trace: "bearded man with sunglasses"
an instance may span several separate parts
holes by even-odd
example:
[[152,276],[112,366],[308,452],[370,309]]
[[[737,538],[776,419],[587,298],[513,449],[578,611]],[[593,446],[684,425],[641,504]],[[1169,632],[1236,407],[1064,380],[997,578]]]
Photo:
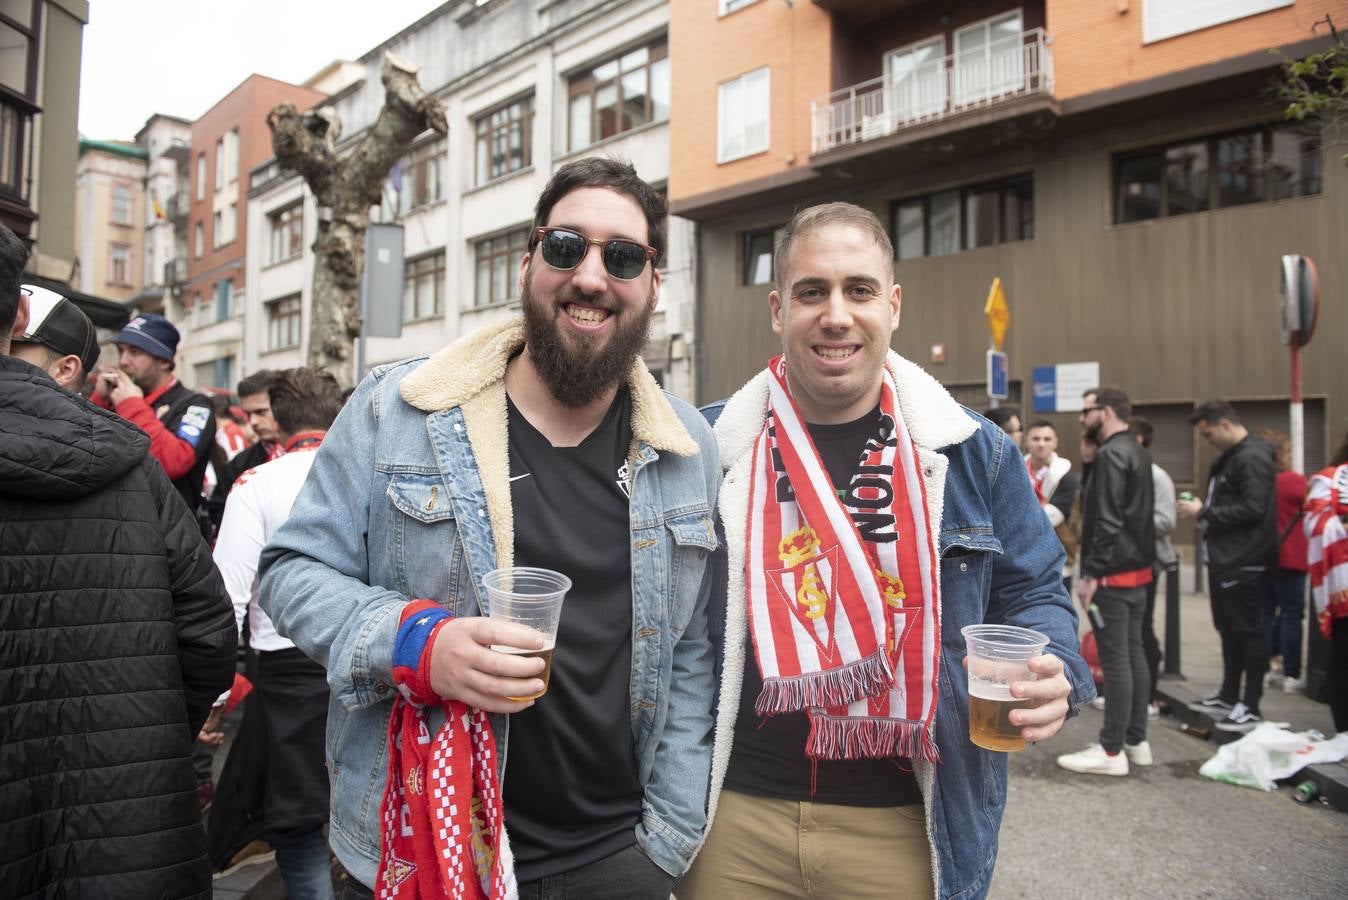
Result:
[[[703,836],[710,769],[714,680],[707,611],[718,466],[711,429],[692,407],[662,392],[639,357],[659,292],[666,203],[627,163],[585,158],[561,167],[541,194],[518,277],[524,315],[466,336],[434,355],[380,368],[363,380],[324,442],[291,516],[262,555],[260,601],[280,633],[326,667],[332,692],[327,763],[333,781],[330,844],[351,875],[350,897],[416,880],[422,894],[454,893],[474,878],[487,893],[518,883],[520,897],[665,898]],[[493,651],[492,646],[543,649],[536,632],[486,617],[482,576],[508,566],[540,566],[570,576],[546,694],[543,685],[543,660]]]

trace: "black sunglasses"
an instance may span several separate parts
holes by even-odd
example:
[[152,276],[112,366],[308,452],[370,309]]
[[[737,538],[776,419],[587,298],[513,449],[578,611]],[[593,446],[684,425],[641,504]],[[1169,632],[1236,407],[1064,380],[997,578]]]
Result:
[[561,227],[536,227],[534,231],[531,247],[541,244],[542,258],[553,268],[566,271],[572,270],[581,264],[592,244],[601,248],[604,267],[608,274],[620,280],[631,280],[639,276],[645,268],[647,261],[651,260],[658,254],[654,248],[626,239],[601,240],[589,237],[573,229]]

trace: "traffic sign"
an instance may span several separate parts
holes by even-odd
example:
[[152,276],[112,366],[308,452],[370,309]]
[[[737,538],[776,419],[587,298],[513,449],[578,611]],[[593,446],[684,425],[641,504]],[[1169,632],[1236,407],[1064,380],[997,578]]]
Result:
[[996,400],[1004,400],[1008,398],[1009,380],[1009,362],[1007,353],[994,350],[988,350],[987,355],[986,381],[988,398]]
[[1009,325],[1010,317],[1009,307],[1001,285],[1000,277],[995,277],[990,288],[984,311],[988,321],[989,327],[995,350],[1000,351],[1003,345],[1004,337]]

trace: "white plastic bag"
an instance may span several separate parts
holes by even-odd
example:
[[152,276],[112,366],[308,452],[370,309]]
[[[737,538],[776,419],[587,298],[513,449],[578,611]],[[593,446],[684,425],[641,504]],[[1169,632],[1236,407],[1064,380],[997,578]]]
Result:
[[1348,757],[1348,732],[1344,732],[1331,739],[1324,740],[1315,732],[1295,733],[1278,724],[1264,722],[1238,740],[1221,746],[1216,755],[1203,764],[1200,770],[1200,775],[1233,784],[1270,791],[1274,789],[1276,780],[1289,777],[1307,765],[1338,761]]

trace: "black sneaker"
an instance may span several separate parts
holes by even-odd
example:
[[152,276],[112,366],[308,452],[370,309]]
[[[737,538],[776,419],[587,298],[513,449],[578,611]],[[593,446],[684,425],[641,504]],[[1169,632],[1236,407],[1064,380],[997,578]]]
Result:
[[1248,732],[1258,725],[1263,721],[1259,714],[1250,710],[1244,703],[1238,702],[1227,716],[1216,724],[1217,729],[1229,732]]
[[1219,693],[1215,693],[1202,699],[1189,704],[1189,708],[1196,711],[1229,712],[1233,710],[1234,706],[1237,705],[1223,699]]

